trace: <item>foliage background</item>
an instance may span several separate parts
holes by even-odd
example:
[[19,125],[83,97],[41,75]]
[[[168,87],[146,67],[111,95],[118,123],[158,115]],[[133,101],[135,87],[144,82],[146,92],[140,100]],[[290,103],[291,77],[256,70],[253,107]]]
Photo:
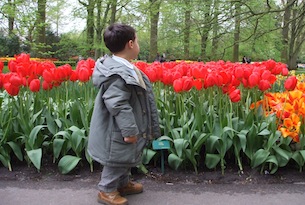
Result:
[[[84,0],[55,1],[41,0],[37,2],[30,0],[7,0],[0,3],[1,12],[0,29],[1,29],[0,40],[1,45],[0,56],[12,56],[17,53],[24,52],[31,53],[31,57],[53,57],[63,60],[76,59],[80,56],[85,58],[89,57],[96,58],[108,52],[101,40],[102,31],[112,22],[122,22],[130,24],[137,29],[141,48],[139,59],[149,61],[153,61],[157,53],[165,53],[168,60],[184,59],[208,61],[219,60],[240,61],[243,56],[250,57],[252,61],[258,61],[273,59],[287,63],[291,70],[295,68],[297,62],[305,61],[305,54],[303,50],[304,35],[304,2],[296,0],[279,1],[275,0],[251,0],[247,1],[217,0],[200,1],[194,0]],[[77,22],[70,29],[66,29],[69,21]],[[38,33],[44,30],[44,39]],[[38,9],[45,4],[44,10]],[[287,14],[289,18],[285,20],[285,14]],[[41,10],[45,12],[40,14]]]

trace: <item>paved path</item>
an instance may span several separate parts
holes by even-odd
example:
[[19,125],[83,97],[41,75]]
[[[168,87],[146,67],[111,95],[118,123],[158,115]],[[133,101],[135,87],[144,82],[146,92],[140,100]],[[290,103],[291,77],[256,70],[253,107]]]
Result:
[[[188,184],[177,184],[167,183],[146,179],[139,180],[144,184],[145,190],[142,194],[135,195],[127,197],[129,201],[129,205],[224,205],[282,205],[300,205],[305,203],[305,183],[275,184],[196,184],[192,183]],[[0,205],[97,205],[96,197],[97,193],[96,187],[96,177],[93,177],[93,180],[87,178],[83,180],[60,181],[44,180],[26,180],[22,181],[16,180],[0,180]]]

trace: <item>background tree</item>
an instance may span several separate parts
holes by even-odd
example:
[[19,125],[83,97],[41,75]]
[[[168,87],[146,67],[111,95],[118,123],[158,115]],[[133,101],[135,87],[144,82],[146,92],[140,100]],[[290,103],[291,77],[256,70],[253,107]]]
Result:
[[8,4],[10,9],[10,12],[8,14],[8,23],[9,31],[9,35],[12,35],[13,33],[14,26],[15,14],[16,7],[13,1],[14,0],[8,0]]
[[282,36],[283,48],[281,57],[282,61],[287,62],[289,68],[295,68],[297,64],[297,59],[300,52],[303,44],[305,40],[305,29],[304,31],[305,21],[304,17],[305,15],[305,2],[303,1],[291,0],[287,0],[287,2],[283,1],[282,2],[284,5],[284,12],[283,19]]
[[220,10],[219,6],[220,4],[219,0],[214,0],[213,2],[213,6],[212,29],[212,41],[211,56],[211,60],[216,60],[220,58],[218,53],[218,44],[220,36],[219,33],[219,18],[220,14],[219,10]]
[[44,57],[46,50],[46,5],[47,1],[45,0],[38,0],[37,3],[38,11],[37,9],[36,27],[36,33],[37,37],[36,40],[37,56],[40,57]]
[[149,61],[154,61],[158,52],[158,29],[159,13],[161,2],[161,0],[149,0],[150,4],[150,48],[149,57]]
[[78,0],[80,4],[81,4],[85,7],[87,12],[86,23],[86,34],[87,52],[87,56],[93,57],[94,55],[94,36],[94,32],[95,28],[94,27],[94,23],[95,19],[94,10],[96,3],[96,1],[94,0],[87,0],[87,2],[80,0]]
[[239,2],[235,2],[233,5],[234,9],[233,14],[234,12],[234,21],[235,19],[234,28],[234,34],[233,51],[233,61],[235,62],[239,61],[239,46],[240,36],[240,32],[241,16],[240,17],[241,10],[241,6]]
[[189,50],[190,42],[190,38],[191,20],[191,11],[192,9],[191,4],[191,0],[184,0],[185,6],[185,12],[184,31],[184,59],[189,59],[190,55]]

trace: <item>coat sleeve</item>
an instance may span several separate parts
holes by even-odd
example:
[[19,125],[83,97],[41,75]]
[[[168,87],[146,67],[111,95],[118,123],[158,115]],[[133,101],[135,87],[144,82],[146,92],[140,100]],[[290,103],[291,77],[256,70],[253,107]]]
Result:
[[149,138],[152,139],[157,138],[161,136],[161,132],[160,129],[158,112],[156,104],[155,97],[153,91],[152,85],[149,80],[147,76],[144,74],[143,73],[144,80],[146,84],[148,95],[148,105],[150,109],[151,115],[151,126],[150,124],[151,129]]
[[133,136],[139,134],[139,132],[134,115],[132,109],[132,108],[129,102],[131,95],[129,88],[127,87],[125,82],[122,78],[118,77],[114,77],[114,79],[110,81],[107,87],[108,87],[105,91],[102,97],[103,97],[104,102],[110,114],[114,117],[123,137]]

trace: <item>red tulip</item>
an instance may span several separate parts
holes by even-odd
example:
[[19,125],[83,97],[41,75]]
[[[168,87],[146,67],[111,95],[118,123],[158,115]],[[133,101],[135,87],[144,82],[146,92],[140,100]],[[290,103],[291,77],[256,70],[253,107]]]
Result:
[[267,80],[261,80],[259,83],[259,88],[261,91],[265,91],[269,89],[270,87],[271,89],[271,85],[269,81]]
[[244,68],[243,77],[246,79],[250,78],[249,77],[252,73],[252,69],[248,67],[246,67]]
[[240,101],[241,98],[240,91],[239,89],[237,89],[233,90],[232,92],[230,92],[229,96],[231,101],[233,102],[237,102]]
[[47,82],[48,81],[43,81],[42,86],[43,90],[51,90],[53,86],[52,84]]
[[271,74],[272,73],[268,70],[264,70],[261,75],[261,79],[268,80],[270,78]]
[[14,60],[10,60],[8,63],[8,67],[11,72],[16,72],[16,68],[17,62]]
[[216,85],[217,80],[214,74],[211,73],[207,75],[207,77],[204,82],[204,88],[212,87],[212,86]]
[[290,90],[294,90],[297,84],[297,78],[295,76],[291,76],[287,78],[284,84],[285,89],[289,91]]
[[16,86],[8,82],[9,83],[5,83],[4,86],[4,87],[8,94],[12,95],[10,96],[14,96],[18,95],[20,88],[19,86]]
[[183,89],[183,81],[180,77],[180,79],[176,79],[173,83],[173,87],[175,92],[181,92]]
[[248,82],[250,87],[253,87],[258,85],[260,78],[258,73],[252,73],[249,77]]
[[91,59],[93,58],[89,58],[86,60],[90,69],[94,68],[95,66],[95,60]]
[[220,75],[221,77],[222,75],[222,81],[223,79],[222,83],[226,85],[227,84],[231,83],[232,79],[232,75],[230,73],[223,71],[219,73]]
[[183,78],[182,76],[183,82],[183,90],[185,91],[189,91],[193,86],[193,78],[191,77],[184,76]]
[[19,75],[15,74],[14,74],[10,76],[9,82],[13,85],[18,87],[22,85],[23,84],[22,79]]
[[3,87],[4,82],[3,78],[3,74],[0,73],[0,89],[4,88]]
[[234,86],[238,87],[239,86],[241,82],[234,76],[232,76],[231,83],[232,86]]
[[1,74],[4,67],[4,64],[1,60],[0,63],[0,72]]
[[52,74],[51,70],[44,70],[43,72],[43,76],[42,74],[44,80],[48,82],[49,83],[51,83],[53,80],[53,72]]
[[78,80],[78,73],[74,70],[72,70],[72,72],[70,76],[70,81],[74,82]]
[[193,81],[193,85],[197,90],[201,90],[203,86],[202,80],[200,79],[194,79]]
[[90,77],[91,77],[89,72],[87,68],[85,67],[81,67],[79,70],[78,77],[79,75],[79,80],[83,82],[85,82],[89,81]]
[[169,85],[173,83],[173,73],[168,71],[164,71],[163,74],[163,76],[161,80],[165,85]]
[[195,77],[193,78],[197,78],[200,79],[198,78],[204,79],[206,76],[208,72],[206,67],[202,66],[204,65],[200,63],[199,65],[199,63],[193,66],[192,67],[192,71],[191,69],[192,75]]
[[287,76],[289,73],[289,71],[286,65],[282,67],[282,74],[283,76]]
[[40,80],[39,79],[35,79],[31,81],[29,85],[29,89],[33,92],[38,92],[40,89]]
[[21,62],[29,62],[30,60],[30,54],[22,53],[18,55],[16,55],[14,56],[16,60],[18,63]]
[[155,69],[151,68],[153,67],[148,67],[150,68],[147,68],[145,73],[151,82],[155,82],[158,81],[157,73],[156,73]]
[[144,72],[148,66],[148,64],[146,62],[142,61],[138,61],[134,63],[135,66]]
[[244,69],[240,66],[239,66],[235,68],[234,73],[235,77],[240,79],[243,78],[244,74]]
[[263,62],[268,70],[272,70],[276,65],[276,62],[275,61],[270,59],[271,60],[268,60],[264,62]]

